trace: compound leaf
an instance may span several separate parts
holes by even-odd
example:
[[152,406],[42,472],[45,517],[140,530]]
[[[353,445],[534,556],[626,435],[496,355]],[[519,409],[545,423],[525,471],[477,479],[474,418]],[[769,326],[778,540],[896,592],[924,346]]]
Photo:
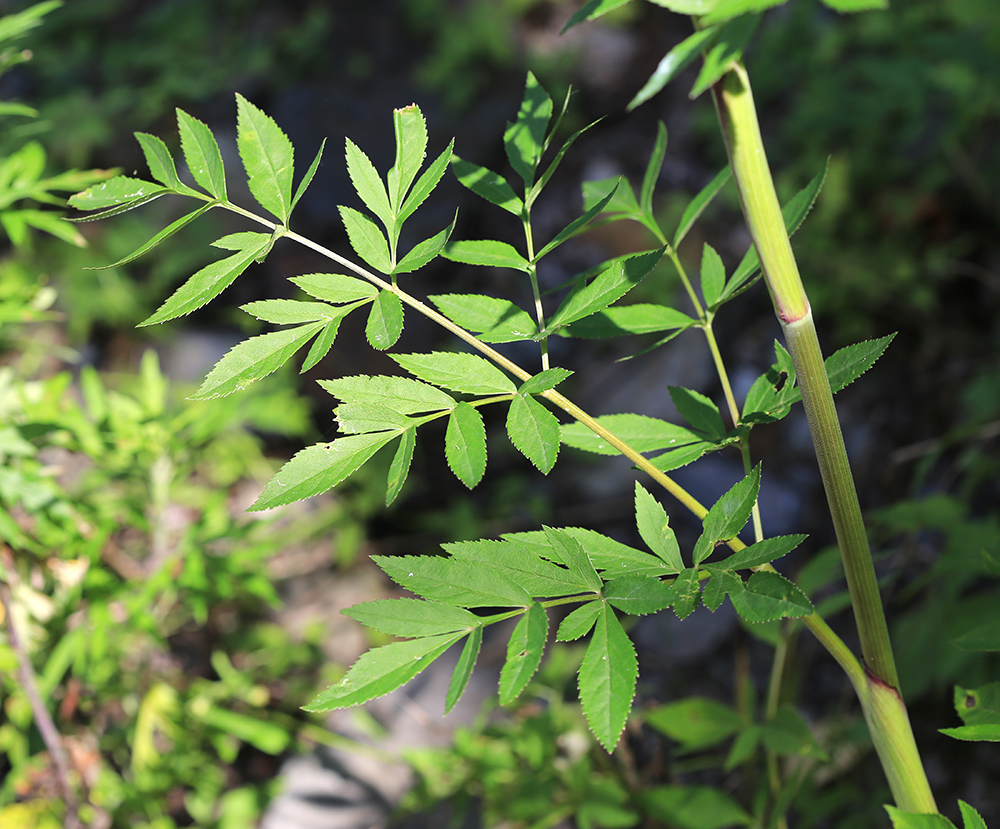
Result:
[[546,641],[548,629],[548,617],[544,607],[537,602],[533,602],[517,624],[508,643],[505,663],[501,671],[499,686],[499,698],[502,705],[510,704],[521,694],[540,665]]
[[632,706],[638,673],[638,666],[634,648],[611,607],[605,603],[598,614],[592,636],[579,670],[579,687],[581,704],[589,726],[603,747],[610,753],[617,744]]

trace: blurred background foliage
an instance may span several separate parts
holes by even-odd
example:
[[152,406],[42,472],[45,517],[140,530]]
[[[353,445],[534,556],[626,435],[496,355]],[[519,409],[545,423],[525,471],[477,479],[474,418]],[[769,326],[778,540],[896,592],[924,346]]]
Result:
[[[581,181],[613,175],[640,176],[659,119],[671,134],[658,209],[674,213],[725,163],[710,101],[687,102],[684,79],[630,115],[623,107],[689,26],[683,18],[640,1],[561,37],[558,30],[580,4],[571,0],[286,0],[75,0],[48,4],[0,32],[0,274],[0,563],[43,695],[90,795],[92,826],[252,826],[274,794],[279,758],[333,738],[298,708],[365,644],[331,647],[331,606],[289,621],[306,581],[328,585],[366,579],[366,551],[428,552],[439,542],[549,524],[604,521],[624,533],[629,497],[557,472],[544,482],[502,458],[472,496],[455,487],[441,459],[426,453],[405,501],[383,515],[374,471],[318,502],[254,520],[241,512],[284,457],[332,429],[328,403],[315,403],[311,379],[280,375],[235,398],[195,404],[182,397],[247,328],[234,306],[288,291],[286,277],[312,267],[303,254],[283,248],[212,307],[168,328],[134,329],[184,277],[212,258],[207,242],[230,229],[226,216],[188,226],[183,239],[121,269],[87,270],[128,253],[175,215],[166,200],[109,223],[70,225],[58,220],[60,200],[115,169],[143,172],[133,130],[150,131],[175,144],[175,106],[209,122],[236,170],[232,92],[241,92],[274,116],[305,155],[329,134],[328,157],[300,212],[301,231],[335,248],[344,241],[334,206],[350,198],[336,148],[346,132],[384,168],[391,162],[390,109],[417,100],[431,121],[433,147],[455,134],[461,156],[501,168],[500,136],[530,67],[554,96],[574,88],[567,131],[604,117],[576,146],[539,211],[576,212]],[[906,687],[924,741],[953,721],[950,687],[996,678],[997,657],[951,644],[995,611],[1000,544],[997,437],[1000,432],[1000,194],[1000,9],[993,0],[898,1],[889,12],[838,17],[811,0],[796,0],[767,14],[747,59],[779,187],[790,195],[830,159],[828,183],[795,248],[829,348],[897,329],[900,333],[875,381],[859,384],[843,408],[887,584]],[[570,706],[572,666],[556,663],[535,681],[535,700],[503,719],[486,717],[448,748],[411,754],[419,781],[409,803],[427,809],[446,799],[461,814],[473,803],[487,824],[537,825],[553,802],[580,826],[632,826],[644,818],[628,793],[721,765],[723,757],[689,756],[666,736],[630,735],[630,751],[654,760],[652,778],[640,780],[628,759],[597,754]],[[0,825],[62,826],[51,763],[16,673],[18,654],[0,639]],[[861,751],[803,783],[798,825],[871,825],[857,798],[877,803],[878,777]],[[774,327],[760,286],[728,319],[721,347],[734,371],[766,361]],[[808,466],[776,437],[768,464],[797,494],[796,516],[807,523],[817,509]],[[733,265],[747,244],[732,195],[700,228]],[[585,261],[543,276],[553,287],[596,260],[631,250],[628,233],[585,239]],[[756,679],[727,666],[721,682],[709,666],[693,685],[725,698]],[[836,568],[825,553],[802,575],[836,606]],[[845,698],[801,686],[789,692],[816,718]],[[324,375],[369,372],[368,355],[333,351]],[[976,788],[942,753],[935,774],[947,792]],[[495,216],[463,201],[459,233],[470,238]],[[670,697],[653,648],[647,707]],[[637,392],[616,378],[597,401]],[[704,237],[693,233],[682,255],[696,260]],[[802,642],[803,670],[823,661]],[[452,208],[427,206],[433,229]],[[14,15],[32,4],[7,0],[0,13]],[[988,779],[1000,771],[972,748]],[[592,356],[599,377],[615,354]],[[438,268],[427,279],[456,279]]]

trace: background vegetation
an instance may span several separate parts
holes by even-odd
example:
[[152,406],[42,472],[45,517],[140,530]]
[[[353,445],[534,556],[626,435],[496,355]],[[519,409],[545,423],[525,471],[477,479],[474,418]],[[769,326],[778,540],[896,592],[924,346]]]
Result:
[[[90,789],[93,826],[253,826],[274,793],[281,758],[336,739],[298,708],[365,645],[336,643],[345,590],[374,590],[368,553],[428,552],[439,543],[555,523],[581,523],[629,539],[632,488],[614,468],[595,467],[593,475],[532,476],[515,457],[495,462],[492,480],[468,497],[437,457],[418,457],[421,487],[375,518],[382,495],[365,476],[317,502],[253,520],[242,513],[283,458],[333,427],[327,403],[306,411],[294,389],[313,391],[310,379],[282,375],[239,397],[196,404],[183,399],[244,326],[232,311],[209,308],[168,329],[134,329],[185,275],[204,264],[213,227],[191,225],[185,243],[116,270],[83,270],[122,257],[174,216],[162,201],[112,223],[69,228],[51,221],[59,197],[84,187],[112,166],[143,168],[134,129],[169,137],[178,105],[223,133],[233,130],[232,92],[240,92],[274,116],[298,146],[348,135],[384,170],[393,153],[384,124],[392,108],[417,100],[429,118],[433,148],[453,136],[463,157],[501,168],[498,135],[516,107],[529,66],[552,93],[574,86],[566,132],[605,116],[575,147],[538,211],[555,228],[579,211],[579,182],[612,174],[639,178],[660,119],[671,136],[656,209],[674,216],[725,162],[709,102],[690,106],[678,84],[626,118],[623,108],[669,46],[686,36],[682,19],[646,3],[557,36],[576,4],[551,0],[401,0],[395,4],[176,0],[74,0],[4,44],[0,99],[38,110],[7,109],[0,125],[0,218],[5,234],[0,262],[0,550],[11,612],[38,681],[38,693],[68,745],[67,762]],[[997,679],[996,655],[957,650],[948,644],[990,613],[1000,564],[998,499],[1000,232],[1000,151],[1000,13],[989,0],[927,0],[882,13],[840,18],[805,0],[770,12],[748,57],[779,183],[793,193],[832,155],[826,190],[795,245],[830,348],[864,337],[900,332],[883,364],[844,398],[846,429],[884,574],[902,675],[920,740],[954,753],[977,752],[962,775],[944,752],[930,765],[942,792],[976,800],[988,821],[1000,816],[990,785],[1000,765],[981,745],[935,742],[935,728],[954,724],[954,682],[972,686]],[[461,733],[451,749],[414,753],[419,779],[410,804],[424,809],[449,799],[457,815],[475,803],[485,824],[541,825],[556,801],[581,826],[630,826],[640,818],[623,793],[639,785],[626,753],[612,763],[595,752],[572,705],[572,654],[537,677],[527,705]],[[10,636],[0,641],[0,824],[60,827],[58,779],[18,671],[18,652]],[[683,659],[681,643],[651,622],[640,658],[649,704],[671,700],[679,670],[700,694],[731,702],[760,684],[749,667]],[[872,825],[879,783],[861,749],[838,760],[800,807],[799,825]],[[685,355],[625,364],[637,373],[627,386],[611,348],[588,355],[589,400],[629,399],[658,415],[670,403],[649,390],[705,370]],[[785,485],[765,494],[777,533],[821,512],[811,470],[777,439],[766,457]],[[760,287],[718,329],[727,361],[750,372],[769,362],[771,311]],[[656,779],[698,779],[708,762],[697,739],[661,727],[626,744]],[[336,249],[346,246],[334,205],[350,200],[345,173],[330,163],[299,208],[300,231]],[[228,299],[230,307],[284,291],[285,277],[310,265],[278,251]],[[731,264],[748,244],[732,193],[703,228]],[[820,684],[799,691],[802,705],[849,735],[859,725]],[[713,632],[706,649],[752,657],[757,639],[734,625]],[[595,260],[634,249],[626,232],[588,238]],[[492,219],[474,202],[461,203],[463,238],[482,236]],[[367,348],[348,364],[326,365],[326,376],[380,370]],[[447,286],[478,277],[451,265],[423,277]],[[432,232],[451,221],[447,202],[417,217]],[[570,259],[539,276],[552,289],[580,267]],[[685,482],[695,493],[718,486],[697,466]],[[799,658],[822,673],[822,658],[804,641]],[[815,585],[825,583],[826,555],[811,563]],[[698,258],[704,237],[692,237],[682,254]],[[407,331],[429,349],[436,333]]]

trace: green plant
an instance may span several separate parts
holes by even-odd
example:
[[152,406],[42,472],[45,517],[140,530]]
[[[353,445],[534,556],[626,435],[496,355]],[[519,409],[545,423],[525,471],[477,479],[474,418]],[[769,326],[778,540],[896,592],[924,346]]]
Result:
[[[202,202],[116,265],[144,254],[213,208],[229,210],[266,229],[227,235],[213,244],[230,254],[200,270],[172,294],[144,325],[174,320],[213,300],[284,237],[307,247],[354,274],[318,273],[291,278],[306,298],[263,300],[243,306],[255,318],[284,328],[253,337],[234,347],[206,377],[195,398],[224,397],[275,371],[311,342],[301,368],[314,368],[332,347],[341,322],[352,311],[367,308],[367,342],[383,352],[400,338],[406,311],[416,311],[456,336],[464,350],[389,355],[407,375],[351,376],[319,382],[338,402],[334,409],[341,436],[303,449],[271,479],[251,509],[265,510],[315,495],[341,483],[382,450],[391,451],[385,503],[400,497],[412,462],[418,427],[444,421],[446,461],[469,489],[482,480],[487,462],[485,412],[500,408],[511,444],[542,472],[551,471],[563,445],[602,454],[621,454],[701,519],[702,531],[686,560],[662,506],[645,485],[635,483],[634,521],[647,550],[635,549],[587,528],[549,528],[445,545],[445,556],[377,557],[376,562],[393,580],[422,598],[365,602],[347,615],[400,640],[371,651],[307,707],[318,712],[360,703],[401,686],[452,646],[465,641],[444,705],[449,711],[464,692],[487,626],[516,618],[500,678],[499,701],[510,705],[525,691],[542,661],[552,607],[575,606],[554,631],[559,642],[589,638],[578,671],[579,698],[589,728],[609,753],[618,744],[631,710],[638,674],[635,650],[619,615],[641,616],[671,608],[684,619],[700,604],[716,611],[726,599],[751,625],[798,619],[843,669],[858,698],[896,805],[888,807],[895,826],[950,825],[937,811],[907,718],[871,555],[831,395],[867,371],[888,345],[889,336],[843,349],[824,361],[789,240],[818,197],[822,173],[781,209],[767,165],[742,52],[763,9],[779,3],[744,0],[657,0],[674,11],[696,14],[694,34],[671,51],[633,104],[640,104],[699,56],[705,60],[692,94],[712,91],[731,164],[689,204],[672,233],[659,226],[653,207],[654,190],[666,149],[666,131],[661,129],[638,193],[624,180],[587,185],[584,214],[548,239],[538,239],[531,211],[579,132],[565,140],[544,165],[569,99],[559,109],[530,73],[520,111],[502,139],[515,176],[508,179],[444,150],[424,167],[428,131],[416,104],[395,111],[396,160],[384,180],[360,148],[346,140],[347,169],[361,202],[377,220],[348,205],[339,209],[359,265],[290,229],[290,215],[318,169],[323,146],[296,186],[293,147],[276,123],[241,95],[237,97],[238,146],[253,197],[273,220],[230,202],[219,145],[205,124],[178,110],[181,150],[196,187],[181,179],[167,145],[151,135],[137,133],[154,181],[117,177],[73,197],[71,204],[102,219],[172,194]],[[823,751],[800,716],[780,698],[790,633],[786,623],[775,636],[775,665],[762,716],[697,699],[681,700],[650,715],[649,722],[692,751],[735,737],[725,767],[750,766],[762,755],[764,774],[749,774],[742,804],[717,787],[658,785],[638,799],[647,814],[681,826],[783,825],[805,776]],[[861,661],[833,631],[802,590],[771,565],[805,541],[802,535],[764,538],[756,505],[762,469],[751,461],[749,437],[756,425],[782,420],[801,399],[809,420],[858,627]],[[657,348],[688,329],[702,331],[725,393],[725,412],[698,391],[672,387],[671,396],[686,425],[628,413],[591,417],[558,389],[573,373],[551,363],[551,339],[655,334]],[[736,400],[712,330],[717,311],[749,287],[762,270],[788,347],[775,343],[775,363],[756,380],[741,406]],[[454,224],[406,249],[401,247],[403,224],[433,191],[449,165],[463,185],[516,219],[525,233],[523,249],[495,239],[451,241]],[[652,249],[621,257],[579,276],[551,311],[538,282],[538,262],[599,221],[638,220],[656,240]],[[731,274],[713,247],[704,245],[697,290],[676,249],[729,176],[733,176],[755,244]],[[430,295],[428,304],[401,287],[399,278],[438,258],[521,273],[532,296],[527,310],[506,298],[469,294]],[[746,475],[706,509],[667,473],[728,446],[740,453]],[[664,259],[677,271],[691,304],[691,313],[650,303],[618,304],[638,283],[654,274]],[[982,718],[963,735],[996,739],[998,725],[990,719],[991,685],[969,694]],[[537,343],[538,369],[531,372],[504,354],[504,343]],[[574,25],[625,4],[619,0],[592,0],[570,22]],[[836,10],[853,10],[882,4],[826,0]],[[964,802],[960,807],[967,828],[985,824]],[[738,538],[747,523],[753,524],[753,543]],[[788,756],[810,760],[804,766],[781,762]],[[705,728],[681,727],[686,717]],[[551,407],[573,422],[561,424]]]

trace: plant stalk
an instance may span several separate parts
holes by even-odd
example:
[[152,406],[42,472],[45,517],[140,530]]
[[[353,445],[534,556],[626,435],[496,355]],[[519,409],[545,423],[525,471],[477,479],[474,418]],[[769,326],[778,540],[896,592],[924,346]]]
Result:
[[896,667],[861,511],[806,292],[801,281],[767,161],[747,72],[741,64],[736,63],[713,88],[716,107],[745,216],[761,262],[763,273],[795,367],[851,595],[867,676],[863,682],[856,675],[851,677],[860,698],[873,740],[898,807],[906,811],[934,813],[938,812],[923,769],[901,695]]

